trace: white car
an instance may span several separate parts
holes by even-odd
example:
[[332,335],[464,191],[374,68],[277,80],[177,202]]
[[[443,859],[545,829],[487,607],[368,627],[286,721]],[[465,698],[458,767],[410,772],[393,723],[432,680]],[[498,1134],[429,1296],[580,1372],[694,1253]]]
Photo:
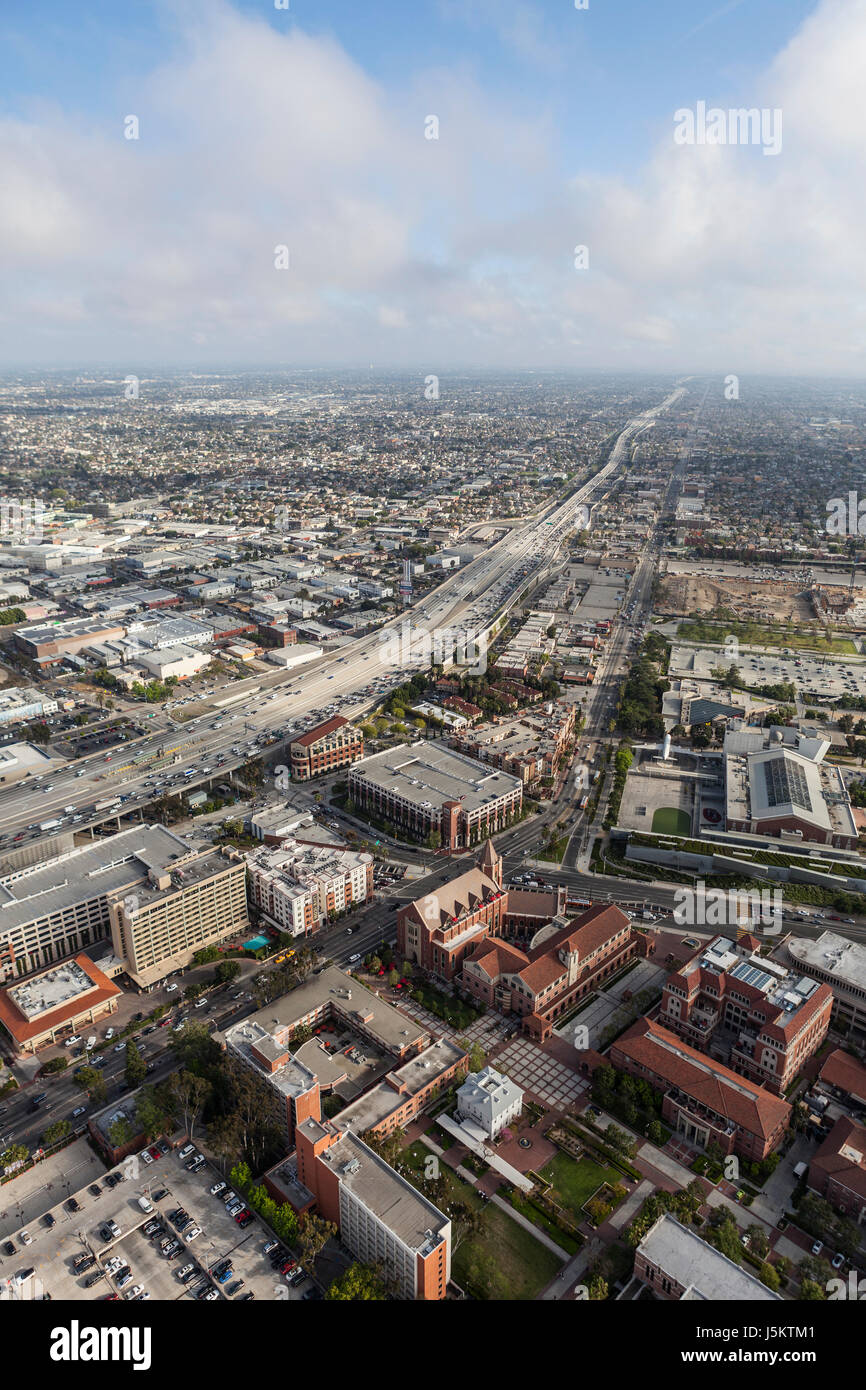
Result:
[[349,963],[356,963],[361,960],[361,955],[356,953],[349,957]]
[[106,1031],[104,1036],[105,1040],[109,1040],[113,1038],[115,1034],[115,1030],[114,1027],[109,1027]]
[[21,1232],[19,1237],[23,1245],[30,1245],[32,1242],[32,1238],[28,1232],[25,1230]]
[[152,1164],[154,1160],[151,1154],[146,1150],[144,1150],[141,1155],[142,1161],[146,1164]]
[[125,1294],[125,1298],[129,1300],[139,1297],[140,1295],[144,1293],[144,1289],[142,1285],[136,1284]]
[[171,983],[165,987],[166,992],[174,992],[178,989],[178,985],[175,983]]
[[116,1054],[125,1050],[126,1050],[127,1044],[125,1041],[122,1041],[113,1049]]
[[201,1234],[201,1228],[197,1226],[193,1226],[188,1232],[184,1233],[183,1239],[188,1243]]

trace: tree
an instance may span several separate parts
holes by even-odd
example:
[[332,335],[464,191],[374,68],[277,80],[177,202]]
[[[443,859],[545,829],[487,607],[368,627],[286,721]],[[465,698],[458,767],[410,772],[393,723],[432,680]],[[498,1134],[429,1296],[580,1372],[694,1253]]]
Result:
[[125,1079],[130,1089],[136,1089],[140,1086],[146,1075],[146,1064],[142,1058],[135,1040],[130,1038],[127,1045],[126,1054]]
[[201,1112],[212,1091],[211,1083],[206,1079],[189,1071],[181,1070],[170,1078],[168,1083],[170,1091],[177,1104],[185,1132],[192,1139],[194,1129]]
[[766,1259],[770,1248],[768,1239],[763,1227],[757,1224],[752,1224],[747,1227],[746,1234],[749,1242],[748,1247],[751,1253],[762,1260]]
[[84,1066],[73,1079],[75,1084],[82,1090],[87,1092],[91,1100],[97,1102],[104,1102],[107,1097],[107,1087],[101,1071],[91,1066]]
[[64,1119],[60,1119],[48,1126],[42,1136],[42,1143],[46,1148],[58,1143],[65,1138],[71,1133],[71,1126],[68,1120]]
[[114,1148],[119,1149],[133,1142],[137,1137],[135,1129],[126,1115],[119,1115],[109,1127],[108,1134]]
[[326,1244],[336,1234],[337,1226],[313,1213],[308,1213],[304,1218],[298,1234],[297,1241],[302,1264],[312,1270],[316,1259]]
[[456,1253],[460,1246],[465,1240],[474,1238],[480,1233],[483,1222],[481,1212],[477,1207],[471,1206],[467,1203],[457,1202],[451,1208],[452,1235],[451,1246],[452,1255]]
[[781,1284],[781,1279],[776,1269],[769,1262],[764,1262],[759,1272],[759,1277],[762,1283],[774,1292],[778,1290]]
[[229,959],[225,959],[220,962],[214,973],[214,979],[216,983],[223,984],[230,983],[237,978],[240,972],[240,965],[238,961]]
[[399,973],[396,969],[392,969],[389,974],[388,979],[389,986],[393,988],[398,984],[400,978]]
[[384,1301],[386,1297],[385,1286],[377,1270],[372,1266],[355,1262],[349,1268],[340,1278],[334,1280],[325,1296],[329,1301]]
[[14,1165],[24,1163],[29,1159],[30,1155],[29,1149],[22,1144],[12,1143],[0,1155],[0,1165],[4,1170],[8,1170]]
[[606,1300],[609,1296],[609,1287],[607,1282],[600,1275],[596,1275],[590,1278],[588,1285],[588,1296],[590,1301],[601,1301]]
[[469,1059],[468,1068],[469,1072],[474,1073],[480,1072],[484,1067],[486,1063],[486,1053],[477,1041],[472,1043],[469,1049]]
[[152,1142],[164,1134],[173,1117],[175,1102],[164,1083],[158,1089],[151,1086],[142,1087],[136,1098],[136,1112],[140,1128],[148,1141]]
[[170,1046],[183,1068],[199,1076],[208,1076],[219,1064],[223,1054],[204,1023],[193,1020],[184,1026],[180,1033],[171,1033]]

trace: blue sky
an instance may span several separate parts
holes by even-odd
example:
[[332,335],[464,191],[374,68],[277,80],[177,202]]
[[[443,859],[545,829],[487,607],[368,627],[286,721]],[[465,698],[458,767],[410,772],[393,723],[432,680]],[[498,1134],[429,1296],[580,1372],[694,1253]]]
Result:
[[[423,364],[428,351],[485,365],[731,366],[734,354],[761,368],[860,370],[866,326],[848,310],[844,348],[826,326],[842,307],[858,208],[843,185],[864,155],[853,73],[866,39],[865,0],[591,0],[585,12],[568,0],[293,0],[287,12],[261,0],[31,0],[0,18],[0,250],[16,283],[11,305],[0,319],[0,361],[83,361],[130,350],[165,359],[327,360],[339,354]],[[672,151],[672,113],[700,101],[712,106],[785,107],[786,144],[778,161],[751,149]],[[291,277],[275,283],[265,252],[283,241],[293,249]],[[590,269],[575,282],[570,250],[578,242],[590,245]],[[142,121],[140,141],[122,143],[117,130],[130,111]],[[420,133],[428,112],[442,123],[435,146]]]

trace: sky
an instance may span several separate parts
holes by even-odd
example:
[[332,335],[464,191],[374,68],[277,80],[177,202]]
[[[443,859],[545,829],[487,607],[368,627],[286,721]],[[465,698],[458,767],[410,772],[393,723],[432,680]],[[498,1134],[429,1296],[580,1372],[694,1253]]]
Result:
[[[450,0],[29,0],[0,6],[0,363],[5,369],[104,366],[123,374],[150,367],[379,366],[437,372],[478,368],[866,375],[864,292],[866,0],[587,0]],[[764,130],[749,144],[727,114],[738,107],[763,112]]]

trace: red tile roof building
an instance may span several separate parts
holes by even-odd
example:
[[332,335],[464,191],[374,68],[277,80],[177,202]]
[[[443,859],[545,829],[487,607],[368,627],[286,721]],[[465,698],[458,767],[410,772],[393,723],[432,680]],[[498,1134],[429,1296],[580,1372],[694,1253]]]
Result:
[[828,1136],[818,1149],[809,1166],[808,1187],[830,1202],[839,1211],[861,1223],[866,1219],[866,1129],[844,1115],[836,1123]]
[[22,982],[12,984],[0,991],[0,1029],[8,1035],[17,1053],[35,1053],[39,1048],[53,1045],[71,1036],[80,1028],[87,1028],[117,1009],[117,1002],[122,992],[94,963],[86,954],[82,953]]
[[350,764],[363,757],[364,741],[362,732],[342,717],[336,716],[292,740],[290,744],[290,767],[292,780],[307,780]]
[[626,915],[614,906],[596,905],[569,923],[562,914],[565,904],[565,889],[538,890],[502,887],[502,862],[491,842],[486,842],[477,867],[402,909],[398,916],[397,939],[399,955],[446,981],[458,981],[469,994],[482,1003],[522,1018],[524,1030],[544,1040],[562,1013],[637,954],[649,954],[653,940],[635,931]]
[[791,1105],[686,1044],[657,1021],[643,1018],[611,1045],[610,1061],[613,1066],[647,1082],[663,1094],[662,1119],[690,1143],[703,1147],[714,1141],[725,1154],[735,1153],[751,1161],[761,1161],[780,1144],[790,1121]]

